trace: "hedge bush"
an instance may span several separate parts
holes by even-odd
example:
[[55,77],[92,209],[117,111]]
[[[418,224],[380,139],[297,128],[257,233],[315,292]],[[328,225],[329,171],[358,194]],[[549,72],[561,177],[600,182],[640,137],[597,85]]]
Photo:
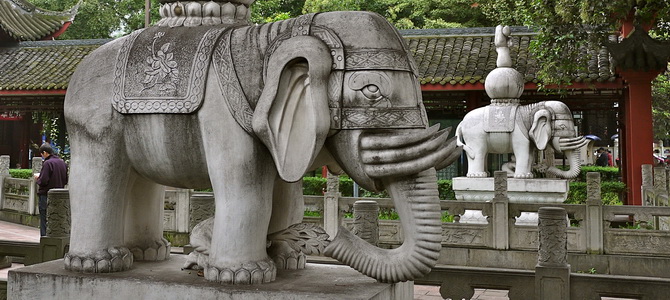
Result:
[[30,179],[32,176],[32,169],[9,169],[10,176],[14,178],[25,179]]
[[[327,182],[326,178],[320,177],[303,177],[303,195],[322,195],[326,190]],[[455,195],[452,189],[452,184],[451,180],[438,180],[438,187],[440,199],[455,199]],[[353,197],[353,181],[350,177],[341,176],[340,178],[339,187],[340,193],[345,197]],[[376,193],[360,188],[359,193],[360,198],[361,197],[388,198],[389,196],[386,191],[380,193]]]
[[[604,205],[621,205],[622,203],[619,199],[619,195],[626,191],[626,186],[624,183],[617,181],[606,181],[601,183],[601,198]],[[587,186],[586,182],[571,182],[568,197],[565,203],[570,204],[582,204],[586,202],[587,196]]]

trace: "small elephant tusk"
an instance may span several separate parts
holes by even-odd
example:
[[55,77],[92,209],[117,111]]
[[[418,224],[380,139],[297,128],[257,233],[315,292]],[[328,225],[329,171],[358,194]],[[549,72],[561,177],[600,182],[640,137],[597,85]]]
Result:
[[449,131],[443,130],[437,133],[428,141],[420,144],[416,144],[405,148],[389,149],[361,150],[361,161],[366,164],[380,164],[414,160],[424,156],[434,151],[444,144],[448,137]]
[[418,132],[415,131],[410,133],[402,134],[395,134],[387,136],[375,134],[376,135],[366,135],[362,136],[360,141],[361,149],[365,150],[397,148],[403,147],[430,139],[438,131],[440,126],[438,123],[425,130]]
[[559,140],[559,144],[561,148],[561,150],[572,150],[577,149],[582,147],[588,143],[588,141],[582,136],[583,137],[569,138],[562,138]]

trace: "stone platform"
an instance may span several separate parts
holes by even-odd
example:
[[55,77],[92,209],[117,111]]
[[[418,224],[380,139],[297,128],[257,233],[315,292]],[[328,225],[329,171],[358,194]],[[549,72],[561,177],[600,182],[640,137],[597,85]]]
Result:
[[9,271],[8,299],[143,299],[147,300],[190,299],[348,299],[413,299],[413,281],[396,284],[385,284],[363,275],[347,266],[309,264],[305,270],[279,270],[276,282],[261,285],[243,286],[222,285],[209,282],[197,275],[197,271],[180,269],[186,259],[184,255],[173,255],[169,261],[156,263],[144,262],[135,262],[132,270],[126,272],[101,274],[85,274],[69,272],[64,269],[62,259]]
[[[563,203],[567,197],[569,189],[568,181],[564,179],[551,179],[547,178],[527,179],[507,178],[507,185],[508,197],[510,203]],[[491,201],[494,196],[494,178],[490,177],[486,178],[477,178],[457,177],[452,179],[452,185],[457,200],[466,201]]]

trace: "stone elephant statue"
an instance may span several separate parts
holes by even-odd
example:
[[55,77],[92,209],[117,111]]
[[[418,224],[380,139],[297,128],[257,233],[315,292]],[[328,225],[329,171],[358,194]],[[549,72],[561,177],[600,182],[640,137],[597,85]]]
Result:
[[217,2],[167,2],[161,8],[162,19],[157,26],[144,29],[104,45],[85,58],[72,77],[65,101],[65,116],[72,148],[70,190],[72,219],[71,246],[64,260],[66,270],[86,272],[115,272],[130,269],[134,260],[167,260],[170,246],[162,237],[163,185],[184,188],[213,188],[216,208],[208,254],[201,263],[207,280],[225,283],[250,284],[274,281],[278,265],[268,253],[267,235],[279,232],[302,220],[303,211],[301,179],[305,172],[327,164],[332,171],[344,171],[368,191],[387,190],[393,198],[405,233],[405,242],[399,249],[385,250],[372,246],[341,227],[337,235],[313,248],[383,282],[407,281],[429,272],[439,256],[441,237],[440,209],[435,170],[451,163],[461,154],[454,139],[447,139],[448,131],[428,126],[414,62],[398,32],[382,16],[365,12],[339,12],[312,14],[274,23],[254,26],[242,19],[247,4],[237,4],[237,13],[220,22],[204,12]]
[[565,104],[559,101],[545,101],[533,104],[525,105],[494,104],[476,109],[468,113],[456,129],[457,144],[463,147],[467,155],[468,163],[467,177],[487,177],[486,162],[488,153],[513,153],[515,157],[514,170],[514,178],[533,178],[533,169],[536,150],[543,150],[549,146],[559,153],[564,152],[568,160],[570,168],[566,171],[553,167],[539,167],[539,171],[555,175],[560,178],[574,178],[579,174],[581,165],[578,148],[585,146],[588,141],[582,136],[577,136],[571,112]]

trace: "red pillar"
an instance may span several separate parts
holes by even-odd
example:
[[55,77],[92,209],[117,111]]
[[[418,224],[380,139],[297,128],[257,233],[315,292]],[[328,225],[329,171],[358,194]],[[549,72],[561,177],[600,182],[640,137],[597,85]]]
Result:
[[627,170],[624,174],[624,180],[628,188],[626,205],[642,205],[642,199],[641,190],[642,182],[641,165],[646,164],[653,164],[653,150],[652,103],[651,82],[659,73],[655,71],[621,71],[620,69],[619,73],[628,84],[628,95],[624,104],[625,116],[625,127],[623,139],[623,144],[625,151],[625,159],[622,166]]

